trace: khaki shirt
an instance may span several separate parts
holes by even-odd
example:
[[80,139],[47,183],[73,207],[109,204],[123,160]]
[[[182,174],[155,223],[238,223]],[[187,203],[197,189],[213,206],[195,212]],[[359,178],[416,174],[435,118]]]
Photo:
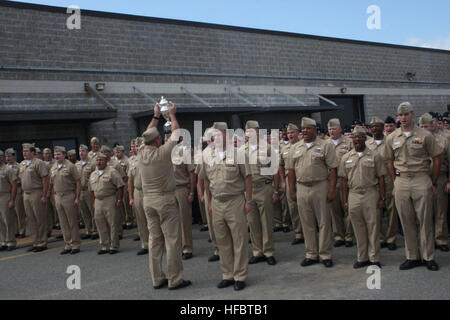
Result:
[[89,178],[92,172],[96,170],[96,166],[95,162],[87,160],[88,161],[79,160],[81,161],[77,161],[75,165],[79,173],[81,180],[81,189],[84,190],[88,190]]
[[[251,170],[253,186],[259,186],[265,184],[271,184],[273,180],[273,175],[263,175],[261,171],[262,168],[271,168],[271,161],[270,163],[272,153],[277,153],[277,160],[279,163],[279,153],[272,149],[268,143],[266,150],[259,150],[259,146],[250,146],[247,142],[244,147],[246,152],[246,156],[249,160],[249,165]],[[255,161],[256,159],[256,164],[250,164],[250,161]]]
[[298,183],[306,183],[323,181],[327,179],[329,174],[329,169],[333,169],[338,167],[339,163],[334,146],[325,140],[316,137],[316,139],[309,148],[304,140],[302,140],[291,146],[288,157],[287,166],[286,166],[288,170],[295,170],[296,178]]
[[[433,134],[437,141],[438,145],[442,148],[443,152],[441,155],[441,162],[440,173],[445,175],[448,171],[448,167],[449,163],[448,164],[450,148],[449,144],[450,144],[448,137],[444,135],[437,133],[438,134]],[[432,166],[431,164],[431,168],[432,170]]]
[[177,144],[177,142],[169,140],[163,145],[158,148],[158,147],[146,145],[139,150],[139,158],[140,156],[139,164],[142,180],[142,185],[144,194],[155,193],[163,193],[175,191],[176,183],[171,156],[172,150]]
[[126,181],[125,177],[127,177],[127,174],[122,165],[116,160],[111,158],[107,165],[112,167],[112,168],[116,169],[124,181]]
[[[245,180],[247,176],[251,176],[251,169],[248,164],[248,160],[243,164],[238,164],[237,148],[235,151],[235,155],[229,159],[226,159],[226,151],[221,157],[217,150],[211,149],[206,152],[212,152],[213,157],[217,155],[217,160],[224,160],[219,163],[213,162],[205,162],[201,167],[199,174],[199,178],[208,180],[212,196],[217,199],[224,198],[244,193],[245,189]],[[240,150],[240,152],[245,152],[244,150]]]
[[68,160],[64,160],[60,168],[57,162],[54,163],[50,170],[50,181],[53,186],[53,190],[55,193],[64,192],[72,192],[76,191],[76,184],[79,179],[80,181],[80,174],[78,170],[75,165]]
[[102,174],[97,168],[91,175],[89,181],[89,191],[93,191],[95,198],[100,199],[115,195],[118,189],[124,186],[123,180],[118,171],[110,166],[106,166]]
[[336,155],[339,161],[341,160],[344,155],[353,149],[353,144],[352,139],[349,138],[343,135],[341,135],[341,136],[338,140],[338,141],[337,145],[335,145],[331,137],[326,139],[327,142],[331,143],[331,144],[335,149]]
[[42,189],[43,187],[42,181],[41,179],[46,177],[50,174],[47,166],[41,159],[33,158],[29,165],[24,159],[20,164],[20,170],[19,175],[23,191],[30,191],[34,189]]
[[415,125],[409,137],[405,136],[401,128],[396,129],[393,133],[388,136],[386,142],[386,158],[389,160],[393,160],[394,166],[400,173],[411,172],[429,172],[431,160],[433,158],[440,155],[443,151],[431,133],[416,126]]
[[128,177],[131,178],[132,176],[133,180],[134,188],[138,189],[138,190],[142,191],[142,180],[140,172],[139,163],[137,159],[135,160],[130,162],[128,173]]
[[50,170],[52,167],[56,162],[56,161],[57,160],[53,159],[50,161],[45,161],[43,160],[44,162],[47,166],[49,170],[50,173]]
[[286,167],[288,160],[289,153],[292,146],[292,144],[288,143],[290,144],[284,145],[285,144],[281,145],[280,143],[280,154],[279,165],[285,167],[285,177],[289,176],[288,175],[288,170]]
[[11,193],[12,189],[12,184],[13,182],[18,180],[18,176],[17,175],[16,170],[15,170],[4,164],[0,166],[0,193]]
[[129,164],[130,162],[128,157],[124,156],[123,157],[123,158],[119,160],[119,159],[116,158],[116,160],[121,166],[126,175],[128,175]]
[[[180,153],[178,157],[174,157],[174,161],[173,166],[176,183],[176,186],[185,186],[190,184],[190,173],[195,171],[195,167],[192,163],[192,156],[191,159],[191,164],[188,164],[182,163],[183,158],[182,155],[182,151],[180,148]],[[189,152],[187,149],[183,152]],[[181,163],[179,164],[174,164],[176,163]]]
[[360,158],[355,149],[346,154],[342,157],[338,171],[339,178],[340,177],[348,179],[348,189],[357,191],[359,190],[364,191],[365,189],[374,188],[378,183],[378,178],[387,174],[386,166],[380,154],[366,147]]
[[101,151],[95,152],[91,150],[91,152],[90,150],[88,154],[88,158],[90,161],[94,161],[94,164],[97,157],[97,154]]
[[15,173],[17,177],[17,186],[18,190],[19,190],[21,186],[20,177],[19,179],[20,168],[20,164],[16,162],[12,163],[14,164],[7,164],[8,167],[14,170]]

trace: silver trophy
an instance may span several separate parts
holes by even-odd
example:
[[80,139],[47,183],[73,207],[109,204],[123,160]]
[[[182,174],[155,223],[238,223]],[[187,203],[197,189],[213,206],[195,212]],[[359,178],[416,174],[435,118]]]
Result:
[[164,125],[164,131],[167,132],[169,131],[170,133],[171,125],[169,110],[169,106],[171,102],[170,102],[162,96],[160,101],[158,104],[160,107],[160,111],[162,116],[166,119],[166,123]]

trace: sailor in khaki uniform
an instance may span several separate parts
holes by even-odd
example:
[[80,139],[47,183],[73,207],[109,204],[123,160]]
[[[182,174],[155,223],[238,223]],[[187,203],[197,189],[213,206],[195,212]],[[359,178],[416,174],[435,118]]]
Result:
[[85,234],[81,235],[81,239],[87,239],[89,238],[93,240],[98,239],[98,236],[95,223],[94,216],[94,210],[92,206],[92,202],[91,193],[88,189],[89,185],[89,178],[92,172],[96,170],[96,165],[95,161],[89,161],[88,156],[88,147],[82,144],[79,148],[80,161],[75,164],[80,176],[81,182],[80,201],[79,210],[85,226]]
[[[143,136],[145,145],[140,148],[138,155],[144,198],[144,209],[148,224],[149,232],[149,255],[150,271],[154,288],[158,289],[168,286],[171,291],[192,285],[189,280],[183,280],[182,275],[183,267],[182,263],[181,234],[181,227],[179,211],[175,195],[176,184],[171,157],[172,150],[178,144],[178,138],[175,133],[163,146],[157,127],[161,114],[160,107],[157,103],[154,108],[154,116]],[[176,110],[174,104],[170,103],[169,111],[171,124],[171,131],[175,132],[179,127],[175,114]],[[164,247],[166,251],[168,274],[167,279],[162,269],[162,260]]]
[[88,159],[95,162],[97,154],[100,152],[100,142],[98,138],[96,137],[92,137],[90,141],[91,151],[89,151],[88,155]]
[[[290,146],[290,140],[289,142],[287,131],[288,125],[284,124],[279,130],[279,150],[280,160],[279,158],[280,167],[279,171],[280,181],[281,182],[278,189],[278,195],[281,200],[274,204],[274,232],[278,232],[282,231],[286,233],[290,231],[290,215],[293,215],[290,211],[289,202],[289,198],[287,190],[288,185],[286,180],[287,172],[288,171],[281,167],[282,163],[284,167],[284,162],[283,155],[288,155],[288,150]],[[296,230],[296,222],[292,222],[294,230]],[[301,241],[297,243],[294,244],[301,243]],[[299,217],[297,220],[299,221]],[[296,242],[296,240],[292,243]],[[297,232],[296,237],[297,239]]]
[[47,197],[49,181],[49,172],[45,162],[34,157],[35,149],[31,144],[26,143],[22,145],[24,159],[20,165],[20,171],[19,175],[22,185],[24,205],[28,223],[30,227],[31,235],[33,242],[33,247],[27,251],[39,252],[47,249],[47,213],[45,209],[45,205],[49,199]]
[[70,149],[72,150],[67,151],[67,159],[73,164],[75,164],[77,162],[77,158],[76,151],[75,149]]
[[[423,259],[428,269],[434,271],[440,269],[434,260],[435,254],[434,241],[432,195],[437,192],[437,181],[439,176],[441,163],[440,155],[443,152],[433,136],[428,132],[415,126],[413,119],[415,115],[410,102],[404,102],[399,105],[397,113],[401,122],[401,127],[388,136],[386,143],[386,152],[389,172],[394,182],[394,190],[395,202],[403,228],[407,260],[399,267],[402,271],[422,265]],[[419,255],[419,237],[416,223],[418,219],[420,230],[420,249],[421,255]],[[433,162],[433,174],[431,180],[429,174],[431,158]],[[399,173],[399,177],[395,175],[394,167]]]
[[16,245],[15,235],[16,229],[15,212],[13,211],[17,194],[17,182],[18,178],[15,170],[4,164],[4,152],[0,149],[0,251],[6,250],[10,251],[14,249]]
[[95,171],[91,173],[89,181],[89,190],[92,194],[91,195],[95,212],[95,220],[99,234],[101,248],[98,254],[103,254],[107,253],[114,254],[118,252],[120,244],[119,234],[120,230],[121,218],[118,209],[122,206],[123,190],[124,183],[120,175],[117,170],[107,164],[108,157],[102,153],[97,153],[96,158],[96,163],[97,167]]
[[136,223],[132,208],[129,203],[128,185],[127,181],[128,179],[128,172],[130,164],[129,158],[125,156],[125,150],[123,145],[117,145],[114,152],[116,160],[120,165],[127,176],[124,180],[125,184],[124,193],[125,191],[124,198],[124,210],[125,214],[124,221],[127,229],[131,229],[136,227]]
[[[381,267],[379,254],[380,250],[380,226],[381,222],[380,211],[385,205],[384,201],[385,195],[384,175],[387,173],[384,161],[380,154],[366,147],[366,131],[364,127],[356,126],[353,130],[352,140],[353,140],[354,149],[343,156],[340,163],[339,171],[339,175],[342,179],[342,197],[345,211],[348,211],[356,238],[358,252],[357,261],[354,265],[355,270],[372,264]],[[379,187],[377,191],[377,184]]]
[[[332,219],[332,224],[335,242],[333,246],[338,247],[344,245],[350,248],[353,244],[353,238],[352,225],[349,216],[343,209],[343,205],[340,179],[338,176],[337,187],[336,185],[337,196],[330,205],[330,212]],[[350,151],[353,147],[352,140],[342,135],[342,129],[339,119],[331,119],[328,123],[328,130],[330,137],[327,141],[331,142],[335,150],[339,162],[341,160],[342,156]]]
[[[130,206],[133,208],[137,223],[137,226],[141,243],[141,249],[136,255],[144,255],[148,253],[149,235],[148,221],[147,220],[144,209],[144,199],[142,187],[142,178],[140,173],[139,162],[139,156],[130,161],[128,173],[128,189],[130,202]],[[141,144],[140,142],[138,148]]]
[[[46,204],[47,217],[48,227],[48,237],[50,237],[53,228],[58,229],[60,228],[58,217],[56,210],[54,195],[50,191],[47,195],[48,200]],[[53,157],[52,150],[46,147],[43,151],[43,160],[47,167],[49,171],[53,165],[56,161]]]
[[433,195],[433,213],[434,219],[435,241],[436,248],[440,249],[442,251],[447,252],[449,251],[448,242],[448,227],[447,223],[448,195],[445,189],[448,181],[449,147],[449,139],[443,135],[439,134],[434,120],[430,114],[426,113],[420,117],[419,124],[421,128],[433,134],[438,144],[444,151],[441,156],[441,167],[439,177],[437,181],[437,194]]
[[50,189],[55,193],[55,203],[65,244],[64,250],[60,253],[63,255],[68,254],[76,254],[80,252],[80,239],[78,219],[78,211],[80,191],[81,188],[80,175],[75,165],[70,161],[66,159],[66,148],[58,146],[54,148],[54,154],[56,161],[50,169]]
[[227,150],[226,135],[227,123],[217,122],[213,124],[214,147],[213,151],[214,161],[206,159],[199,174],[199,178],[208,180],[207,189],[207,194],[211,196],[209,209],[212,213],[213,225],[219,250],[220,260],[222,271],[222,281],[218,284],[218,288],[223,288],[233,285],[235,290],[241,290],[245,288],[248,272],[248,228],[246,216],[254,207],[254,203],[252,199],[252,183],[251,170],[246,158],[245,150],[234,148],[234,152]]
[[[274,191],[273,181],[278,190],[279,180],[278,171],[279,155],[276,153],[276,163],[272,164],[271,159],[274,151],[268,141],[266,145],[260,143],[264,137],[260,137],[259,124],[257,121],[251,120],[245,124],[246,134],[249,139],[245,146],[246,151],[248,158],[253,160],[250,164],[252,175],[252,198],[255,203],[254,208],[248,213],[247,218],[250,229],[250,234],[252,242],[253,256],[249,259],[249,264],[254,264],[259,262],[266,261],[270,265],[275,265],[276,261],[274,256],[273,225],[274,203],[279,201],[278,192]],[[277,171],[270,175],[263,170],[268,171],[274,165]]]
[[[396,241],[399,227],[398,224],[398,214],[395,205],[395,200],[392,194],[393,186],[394,188],[393,182],[387,170],[387,162],[385,150],[386,144],[386,137],[383,133],[384,128],[386,127],[383,120],[377,117],[373,117],[371,120],[370,125],[373,137],[366,140],[366,145],[368,148],[380,154],[385,162],[386,174],[384,178],[386,191],[385,194],[385,208],[387,216],[387,225],[385,231],[383,228],[383,223],[381,223],[380,232],[380,236],[381,248],[386,247],[390,250],[397,250]],[[383,214],[381,214],[382,220],[383,222]]]
[[288,170],[286,169],[286,165],[288,158],[289,152],[292,146],[299,142],[299,129],[295,124],[289,123],[287,129],[288,127],[287,135],[289,140],[289,144],[284,147],[280,156],[280,172],[279,172],[284,190],[287,196],[288,210],[289,211],[293,227],[295,233],[295,237],[291,244],[296,245],[304,243],[304,237],[299,213],[297,203],[291,199],[290,194],[289,184],[287,180],[288,174]]
[[[333,267],[332,257],[331,220],[329,212],[329,206],[336,196],[337,168],[339,164],[333,145],[328,142],[317,137],[315,120],[304,117],[302,120],[302,128],[303,140],[292,146],[288,158],[287,166],[291,200],[297,201],[305,240],[306,257],[301,264],[303,266],[308,266],[319,262],[319,256],[322,260],[322,263],[327,267]],[[317,243],[317,225],[319,232],[319,243]]]
[[[16,233],[17,231],[16,238],[25,238],[26,228],[26,217],[25,210],[23,202],[22,191],[20,179],[18,178],[17,183],[17,194],[14,208],[16,215]],[[20,165],[16,161],[16,151],[10,147],[9,149],[5,150],[5,154],[7,162],[7,166],[15,171],[15,174],[19,177]]]

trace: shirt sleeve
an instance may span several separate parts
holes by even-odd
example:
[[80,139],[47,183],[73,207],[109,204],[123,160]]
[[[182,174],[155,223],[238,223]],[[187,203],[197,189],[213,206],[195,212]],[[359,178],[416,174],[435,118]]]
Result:
[[288,170],[294,170],[294,159],[293,157],[294,153],[294,149],[292,145],[289,151],[288,156],[286,163],[286,167],[284,167]]
[[[392,136],[387,136],[389,137],[386,140],[386,141],[383,152],[386,160],[394,160],[394,155],[393,150],[391,146],[391,140],[393,139],[389,138]],[[390,134],[392,135],[394,133]]]
[[81,177],[80,173],[75,165],[73,165],[71,170],[72,172],[72,177],[73,177],[75,181],[77,181],[81,179]]
[[347,172],[345,166],[345,157],[343,157],[340,162],[338,169],[338,176],[342,178],[348,179]]
[[173,148],[179,143],[176,141],[172,141],[170,138],[165,144],[160,147],[160,153],[163,159],[169,161],[171,161],[171,156]]
[[198,178],[201,179],[208,179],[205,168],[204,164],[200,164],[198,167]]
[[38,164],[38,173],[41,178],[47,177],[49,174],[49,170],[47,166],[43,161],[39,161]]
[[375,157],[375,163],[377,172],[377,176],[379,177],[387,175],[387,172],[386,167],[384,163],[383,157],[379,154],[376,154]]
[[18,177],[16,171],[16,170],[11,169],[8,171],[8,175],[9,181],[11,184],[16,181],[18,181]]
[[426,147],[427,152],[431,158],[437,157],[438,156],[442,154],[443,152],[442,148],[439,145],[435,137],[430,134],[426,136],[424,140],[425,144],[425,149]]
[[335,149],[330,143],[326,144],[325,145],[325,162],[329,169],[330,168],[331,169],[338,168],[339,164],[339,161],[336,154]]
[[114,170],[111,170],[112,183],[118,188],[123,187],[125,185],[121,176],[117,170],[113,169]]

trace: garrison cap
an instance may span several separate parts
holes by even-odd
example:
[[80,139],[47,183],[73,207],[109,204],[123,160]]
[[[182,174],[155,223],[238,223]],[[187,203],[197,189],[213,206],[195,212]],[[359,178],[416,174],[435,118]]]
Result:
[[135,145],[138,146],[139,146],[144,143],[144,138],[142,137],[137,137],[135,140]]
[[102,152],[98,152],[97,155],[96,159],[97,158],[100,158],[107,159],[107,156],[103,153]]
[[156,138],[160,136],[160,134],[157,128],[155,127],[153,127],[147,130],[143,133],[144,142],[147,143],[151,142],[156,139]]
[[124,146],[120,145],[119,145],[114,148],[118,151],[124,152],[125,150]]
[[250,120],[246,122],[245,129],[259,129],[259,125],[258,121],[252,120]]
[[429,124],[433,122],[433,118],[431,114],[430,113],[426,113],[422,115],[419,119],[419,124]]
[[79,150],[84,150],[88,151],[89,150],[87,146],[83,144],[82,143],[79,147]]
[[66,148],[63,146],[55,146],[54,149],[55,152],[59,152],[66,153]]
[[111,153],[111,149],[107,146],[106,145],[102,145],[100,149],[100,152],[104,153],[105,151]]
[[303,117],[301,121],[301,126],[302,128],[308,126],[312,126],[316,127],[316,125],[317,125],[315,120],[307,117]]
[[366,135],[367,133],[366,129],[364,127],[360,126],[355,126],[352,132],[354,134],[362,134]]
[[76,151],[73,149],[72,149],[68,151],[67,154],[68,156],[75,155],[76,155]]
[[376,116],[375,116],[371,118],[370,125],[375,124],[384,124],[384,121],[380,118]]
[[407,114],[412,112],[413,110],[412,104],[409,102],[403,102],[398,106],[397,113],[398,114]]
[[14,149],[13,148],[9,148],[5,150],[5,154],[8,155],[15,155],[16,153]]
[[41,153],[41,149],[37,147],[35,147],[36,153],[40,154]]
[[52,152],[50,148],[45,148],[43,151],[44,154],[51,154]]
[[328,127],[339,127],[341,126],[340,121],[339,119],[335,118],[334,119],[330,119],[328,123]]
[[299,129],[295,124],[291,123],[290,122],[287,126],[287,130],[299,130]]
[[98,138],[96,137],[92,137],[90,141],[91,144],[96,143],[94,144],[99,144],[100,142]]
[[30,143],[24,143],[23,145],[22,143],[22,148],[25,149],[29,149],[33,147],[34,147],[34,145]]
[[222,131],[226,131],[228,128],[227,123],[223,122],[214,122],[212,128],[213,129],[219,130]]

